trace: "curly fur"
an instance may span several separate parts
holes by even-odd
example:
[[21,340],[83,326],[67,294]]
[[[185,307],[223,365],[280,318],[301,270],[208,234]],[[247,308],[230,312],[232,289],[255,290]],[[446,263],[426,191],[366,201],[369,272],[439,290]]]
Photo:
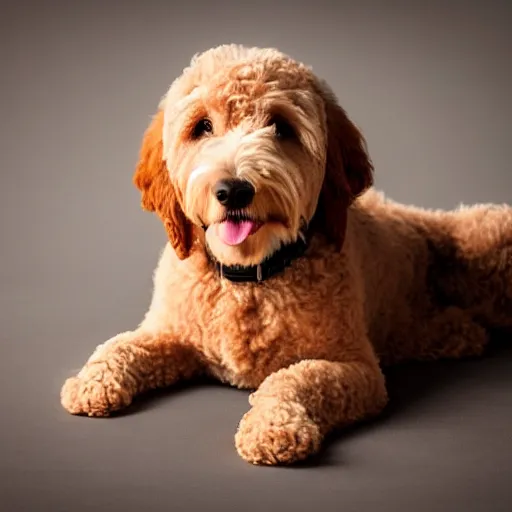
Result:
[[[241,388],[255,390],[250,396],[251,408],[241,420],[235,439],[239,455],[254,464],[288,464],[315,454],[329,431],[379,414],[388,402],[381,366],[405,361],[474,356],[482,353],[492,329],[512,328],[512,207],[482,204],[453,211],[431,211],[394,203],[372,189],[373,169],[362,135],[337,102],[331,90],[304,65],[275,50],[225,45],[196,56],[164,96],[143,140],[134,182],[141,192],[143,209],[156,212],[170,237],[154,274],[154,293],[147,313],[137,329],[119,334],[97,348],[78,375],[67,380],[61,391],[61,403],[70,413],[101,417],[128,406],[137,394],[203,374]],[[262,223],[262,228],[236,247],[223,244],[218,230],[224,211],[211,192],[212,185],[223,177],[241,176],[253,184],[257,193],[247,212]],[[219,276],[211,264],[212,256],[223,264],[257,265],[282,244],[297,239],[305,222],[313,235],[306,254],[279,275],[260,283],[233,283]],[[296,133],[290,140],[279,140],[271,122],[277,114],[291,123]],[[193,137],[194,126],[207,115],[213,124],[213,135]]]

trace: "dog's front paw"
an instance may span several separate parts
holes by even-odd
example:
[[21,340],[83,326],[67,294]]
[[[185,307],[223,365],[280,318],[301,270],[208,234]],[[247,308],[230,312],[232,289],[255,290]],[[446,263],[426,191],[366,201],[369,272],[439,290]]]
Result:
[[82,376],[72,377],[66,380],[61,390],[60,396],[62,405],[66,410],[72,414],[94,416],[107,416],[112,412],[128,406],[132,400],[132,393],[121,383],[121,379],[116,379],[114,374],[108,370],[105,372],[101,371],[87,372]]
[[303,460],[319,450],[321,443],[322,437],[318,427],[308,416],[305,410],[300,404],[291,402],[278,403],[270,400],[268,403],[261,402],[246,413],[242,419],[235,437],[235,442],[238,453],[242,458],[251,463],[261,465],[268,465],[289,464]]

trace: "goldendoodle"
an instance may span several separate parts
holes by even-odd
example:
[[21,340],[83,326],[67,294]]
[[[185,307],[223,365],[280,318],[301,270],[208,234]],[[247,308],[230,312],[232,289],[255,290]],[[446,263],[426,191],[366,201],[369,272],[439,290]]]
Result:
[[154,275],[154,291],[149,309],[137,329],[119,334],[98,347],[78,375],[65,381],[60,402],[69,413],[103,417],[130,404],[136,394],[204,374],[237,387],[254,390],[249,399],[251,408],[241,420],[234,441],[240,456],[253,464],[288,464],[315,454],[329,431],[378,415],[388,401],[382,366],[403,361],[474,356],[482,353],[492,329],[512,328],[512,208],[505,205],[477,205],[450,211],[432,211],[390,202],[373,189],[373,168],[363,136],[338,103],[331,89],[306,66],[277,50],[224,45],[199,54],[169,88],[144,136],[134,180],[142,195],[142,208],[157,213],[170,240],[162,253]]

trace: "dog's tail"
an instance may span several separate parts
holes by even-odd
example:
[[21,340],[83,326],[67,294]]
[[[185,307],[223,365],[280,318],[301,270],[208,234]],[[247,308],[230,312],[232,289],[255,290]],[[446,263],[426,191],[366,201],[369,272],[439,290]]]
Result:
[[512,329],[512,206],[483,204],[468,207],[462,206],[456,210],[447,212],[430,212],[418,215],[420,231],[422,230],[428,245],[430,262],[429,269],[429,280],[438,299],[448,305],[456,305],[468,311],[486,327],[496,329]]

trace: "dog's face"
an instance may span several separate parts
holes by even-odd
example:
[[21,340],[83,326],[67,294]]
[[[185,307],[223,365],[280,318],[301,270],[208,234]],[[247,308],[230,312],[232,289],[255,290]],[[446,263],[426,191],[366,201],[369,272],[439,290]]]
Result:
[[158,213],[166,228],[170,240],[180,258],[187,258],[194,244],[206,245],[216,259],[226,265],[257,265],[285,243],[295,241],[306,227],[323,232],[331,242],[341,244],[344,233],[344,213],[351,201],[372,184],[372,168],[361,134],[338,105],[332,93],[308,68],[275,50],[266,50],[229,45],[212,49],[193,59],[191,64],[173,84],[161,102],[159,110],[145,134],[134,181],[142,193],[142,207]]

